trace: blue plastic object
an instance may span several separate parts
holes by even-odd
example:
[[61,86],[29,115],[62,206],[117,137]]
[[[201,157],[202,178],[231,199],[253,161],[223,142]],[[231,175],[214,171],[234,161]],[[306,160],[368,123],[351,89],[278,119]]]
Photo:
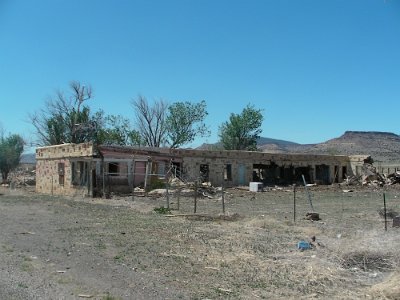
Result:
[[299,241],[297,245],[297,248],[300,250],[306,250],[311,249],[311,244],[309,242],[303,241]]

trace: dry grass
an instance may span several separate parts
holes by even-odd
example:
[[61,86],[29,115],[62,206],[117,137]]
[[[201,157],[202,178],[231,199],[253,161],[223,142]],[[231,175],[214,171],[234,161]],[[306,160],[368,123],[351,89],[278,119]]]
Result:
[[[381,206],[380,192],[364,190],[348,195],[335,190],[313,190],[314,205],[323,220],[314,222],[303,218],[309,210],[306,196],[298,192],[296,222],[293,221],[293,193],[282,191],[255,194],[232,190],[227,192],[226,203],[227,217],[221,216],[221,201],[216,199],[198,199],[198,211],[201,216],[177,217],[173,218],[154,213],[152,209],[165,205],[165,198],[136,198],[133,202],[128,198],[104,200],[56,198],[57,200],[34,197],[32,201],[38,205],[51,206],[51,211],[59,211],[58,217],[67,221],[79,219],[79,223],[66,223],[58,232],[63,239],[85,253],[109,264],[150,276],[155,287],[167,286],[171,290],[182,291],[181,299],[272,299],[287,298],[360,299],[399,299],[400,252],[399,229],[389,227],[386,233],[378,211]],[[192,214],[193,198],[181,196],[180,210],[171,210],[175,214]],[[313,236],[317,237],[312,250],[299,251],[296,246],[299,240],[309,240]],[[387,197],[389,208],[399,210],[398,191],[392,191]],[[176,209],[176,199],[171,195],[171,208]],[[124,297],[117,291],[113,291],[113,295]],[[81,274],[80,280],[84,280],[86,274]],[[131,274],[126,272],[125,277],[129,279]],[[101,270],[94,270],[98,273],[101,279]],[[4,205],[13,205],[11,200]]]

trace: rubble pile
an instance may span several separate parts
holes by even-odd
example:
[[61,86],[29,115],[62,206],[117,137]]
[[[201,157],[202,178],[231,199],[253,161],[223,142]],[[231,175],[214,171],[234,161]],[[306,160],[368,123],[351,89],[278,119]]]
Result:
[[377,186],[384,187],[382,186],[392,185],[400,183],[400,171],[397,171],[388,175],[378,173],[375,167],[371,164],[365,163],[362,168],[362,175],[358,176],[347,176],[344,182],[347,185],[354,185],[373,186]]
[[6,187],[10,186],[13,188],[31,186],[35,186],[36,182],[35,170],[32,171],[16,170],[10,173],[6,182],[1,185]]
[[196,182],[184,182],[181,180],[177,178],[171,178],[169,182],[170,186],[174,188],[180,189],[184,191],[193,192],[197,188],[197,190],[198,194],[208,198],[213,198],[213,194],[214,195],[221,191],[221,187],[216,187],[212,186],[210,182],[197,183],[196,187]]

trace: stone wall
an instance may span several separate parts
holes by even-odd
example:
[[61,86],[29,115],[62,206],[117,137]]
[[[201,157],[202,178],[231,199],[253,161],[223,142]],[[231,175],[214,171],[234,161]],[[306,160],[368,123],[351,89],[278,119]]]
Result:
[[[98,194],[106,188],[111,191],[114,189],[131,191],[133,186],[137,185],[138,181],[143,181],[144,174],[138,174],[136,168],[141,167],[141,173],[145,171],[147,161],[152,161],[152,167],[149,173],[158,173],[167,168],[166,164],[172,162],[178,165],[182,172],[184,180],[190,181],[199,180],[207,181],[216,186],[233,186],[246,185],[259,179],[268,185],[302,183],[303,174],[308,183],[329,184],[335,182],[342,182],[346,174],[351,176],[364,161],[365,156],[355,156],[354,157],[329,155],[284,154],[244,151],[223,151],[180,149],[152,149],[148,151],[146,147],[136,149],[132,147],[109,147],[103,146],[101,154],[104,159],[105,169],[105,174],[102,174],[103,162],[98,154],[94,152],[92,143],[85,144],[67,144],[38,148],[36,152],[37,169],[37,178],[36,191],[41,193],[69,195],[86,194]],[[73,162],[75,167],[85,161],[85,184],[72,184],[72,177],[76,177],[76,173],[72,176]],[[118,174],[111,174],[108,163],[117,163],[119,168],[113,167]],[[107,182],[103,183],[103,177]]]
[[[208,165],[209,170],[208,179],[213,185],[224,185],[228,186],[247,185],[253,180],[254,166],[261,166],[266,169],[271,168],[269,171],[270,176],[275,176],[281,180],[275,183],[288,183],[287,179],[278,177],[291,172],[293,177],[292,181],[299,181],[300,170],[304,172],[308,182],[331,183],[335,181],[339,182],[343,181],[344,176],[343,172],[349,173],[352,170],[348,156],[320,155],[290,154],[277,154],[257,152],[243,151],[180,150],[176,150],[176,155],[183,156],[183,170],[188,180],[200,179],[200,170],[202,165]],[[226,169],[229,164],[231,178],[227,178]],[[321,174],[317,170],[324,169],[323,179],[318,178]]]
[[81,160],[85,160],[90,161],[93,156],[93,146],[89,143],[83,144],[67,144],[36,148],[36,192],[46,194],[69,195],[73,195],[88,194],[88,186],[77,186],[72,184],[72,174],[71,161],[77,158]]

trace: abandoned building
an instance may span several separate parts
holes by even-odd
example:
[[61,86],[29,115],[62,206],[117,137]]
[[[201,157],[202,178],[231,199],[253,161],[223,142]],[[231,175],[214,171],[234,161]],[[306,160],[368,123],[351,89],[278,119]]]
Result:
[[307,183],[329,184],[342,181],[348,175],[358,175],[365,161],[369,160],[367,156],[317,155],[303,154],[276,154],[260,152],[179,149],[115,146],[95,146],[90,142],[80,144],[66,144],[37,148],[36,153],[36,191],[40,193],[66,195],[85,195],[97,197],[110,193],[132,193],[134,188],[139,187],[148,189],[162,185],[166,179],[172,176],[184,181],[196,181],[209,182],[215,186],[248,186],[250,182],[263,182],[265,186],[272,185],[302,183],[303,175]]

